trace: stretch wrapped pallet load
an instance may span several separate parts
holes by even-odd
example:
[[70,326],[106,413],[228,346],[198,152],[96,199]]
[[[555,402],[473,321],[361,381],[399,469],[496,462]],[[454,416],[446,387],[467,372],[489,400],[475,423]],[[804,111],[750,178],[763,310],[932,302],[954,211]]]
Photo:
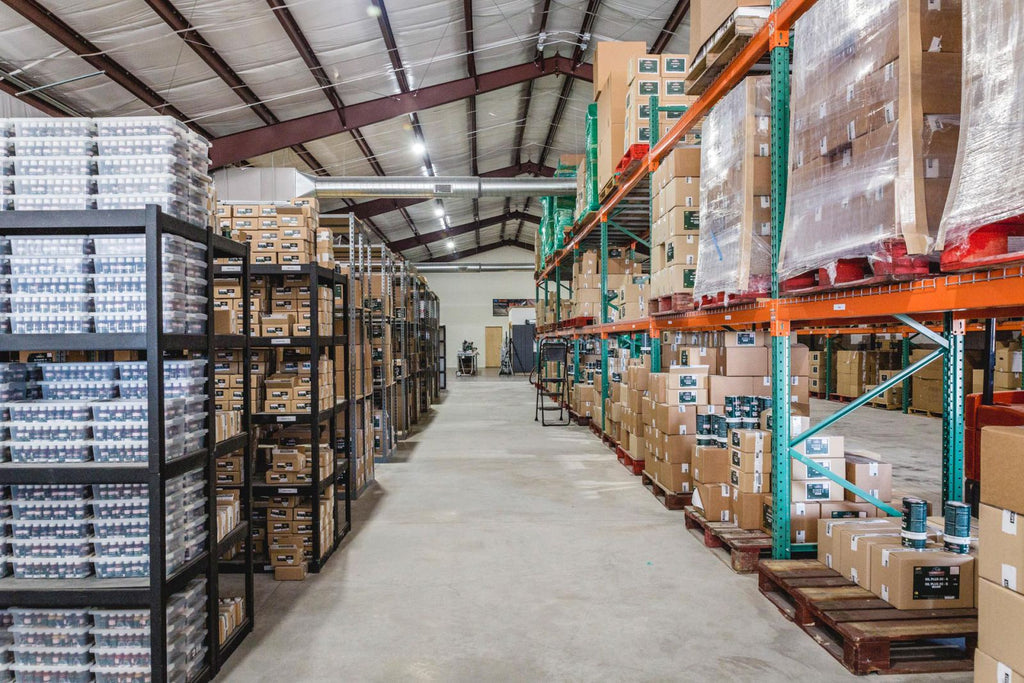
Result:
[[978,611],[979,631],[975,663],[975,682],[1024,681],[1024,650],[1020,637],[1024,630],[1024,427],[990,426],[981,430],[981,465],[985,474],[981,482],[978,567],[979,583]]
[[1021,83],[1024,78],[1024,42],[1020,39],[1024,24],[1024,4],[1016,0],[989,0],[964,3],[963,86],[962,130],[954,173],[939,235],[939,248],[944,248],[943,260],[967,266],[982,265],[1000,256],[1024,252],[1024,186],[1014,161],[1024,155],[1024,99],[1020,98]]
[[820,0],[797,22],[795,30],[801,37],[794,49],[789,185],[780,269],[782,279],[798,278],[800,286],[826,286],[875,276],[909,278],[929,272],[926,257],[934,249],[955,159],[960,127],[961,0]]
[[703,128],[701,166],[700,244],[694,289],[695,298],[721,298],[727,303],[729,297],[764,292],[768,288],[771,266],[771,161],[770,157],[771,135],[771,89],[769,76],[749,77],[718,103],[709,114]]

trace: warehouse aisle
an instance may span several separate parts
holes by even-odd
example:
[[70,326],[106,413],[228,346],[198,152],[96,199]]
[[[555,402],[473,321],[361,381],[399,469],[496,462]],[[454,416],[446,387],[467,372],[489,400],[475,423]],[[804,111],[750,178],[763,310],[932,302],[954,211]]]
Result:
[[[378,467],[379,487],[357,504],[355,532],[322,574],[300,583],[275,583],[261,576],[257,628],[232,659],[219,680],[243,683],[256,681],[431,680],[653,680],[814,681],[853,680],[824,650],[782,617],[757,591],[755,578],[733,574],[684,529],[681,513],[664,510],[588,431],[578,428],[540,428],[533,421],[533,391],[524,378],[451,379],[449,394],[425,429],[404,445],[399,462]],[[970,675],[947,679],[970,681]]]

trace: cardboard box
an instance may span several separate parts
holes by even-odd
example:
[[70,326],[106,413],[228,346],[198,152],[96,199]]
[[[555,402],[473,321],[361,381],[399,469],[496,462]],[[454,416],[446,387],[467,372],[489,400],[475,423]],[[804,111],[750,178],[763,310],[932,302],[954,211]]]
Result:
[[831,480],[815,480],[813,481],[792,481],[791,500],[795,502],[816,502],[820,503],[844,500],[844,489]]
[[696,419],[697,413],[695,407],[686,404],[674,405],[659,403],[655,405],[654,424],[658,431],[668,434],[696,434]]
[[981,440],[981,470],[984,474],[981,481],[981,502],[994,507],[1024,513],[1024,426],[1011,427],[1005,426],[989,426],[982,429]]
[[671,492],[680,493],[690,492],[692,489],[692,478],[690,470],[689,462],[674,463],[662,461],[660,467],[658,475],[658,481]]
[[[818,538],[817,533],[820,509],[817,503],[792,503],[790,513],[791,543],[816,543]],[[762,495],[762,530],[768,533],[772,533],[773,515],[773,502],[772,493]]]
[[[884,502],[890,502],[892,498],[892,464],[882,463],[874,459],[858,455],[846,455],[846,479],[853,484]],[[845,497],[852,502],[866,502],[860,497],[845,490]]]
[[708,402],[712,405],[724,405],[726,396],[754,395],[754,380],[750,377],[727,377],[719,375],[709,376]]
[[[872,530],[864,531],[848,529],[840,529],[838,538],[833,545],[835,555],[833,557],[834,568],[845,577],[864,588],[871,590],[870,578],[872,566],[871,546],[876,545],[900,546],[900,530],[896,528],[882,530]],[[931,540],[935,540],[934,535]]]
[[823,505],[822,518],[817,523],[818,560],[830,568],[838,569],[838,563],[839,551],[836,545],[839,540],[840,530],[844,529],[861,531],[865,533],[882,532],[896,528],[899,522],[881,518],[859,519],[855,518],[835,520],[824,518],[824,503]]
[[741,346],[719,348],[718,353],[718,375],[736,377],[762,377],[768,374],[769,365],[768,361],[769,357],[767,348],[759,346],[749,347]]
[[763,515],[762,505],[763,493],[747,493],[734,488],[732,492],[732,498],[730,511],[734,522],[742,529],[755,530],[761,527]]
[[794,448],[800,453],[812,458],[841,458],[845,456],[844,443],[844,438],[840,436],[819,435],[807,437]]
[[732,492],[730,484],[701,484],[695,487],[695,493],[693,499],[693,505],[702,511],[706,520],[726,522],[731,521],[731,510]]
[[1024,631],[1024,596],[982,578],[979,582],[979,593],[978,598],[979,620],[978,648],[1016,671],[1024,671],[1024,647],[1021,647],[1021,635]]
[[899,545],[872,545],[871,591],[898,609],[951,609],[975,607],[975,558],[970,555],[951,553],[939,547],[921,550],[905,548]]
[[274,566],[274,579],[278,581],[304,581],[308,574],[308,564],[304,561],[296,565],[289,566],[285,565]]
[[765,493],[771,491],[771,481],[770,474],[762,472],[743,472],[735,467],[730,467],[730,484],[735,488],[744,493]]
[[861,519],[880,517],[886,517],[877,508],[870,504],[866,503],[840,502],[821,503],[821,518],[830,520]]
[[764,430],[754,429],[734,429],[730,431],[730,439],[731,447],[735,450],[761,456],[770,455],[772,451],[772,433]]
[[759,473],[766,474],[772,472],[772,459],[770,454],[762,453],[752,453],[740,451],[732,447],[730,450],[730,457],[731,467],[743,473]]
[[700,483],[724,483],[729,482],[731,462],[731,456],[727,449],[708,446],[696,446],[692,462],[692,471],[694,480]]
[[1017,513],[981,504],[979,516],[979,537],[980,541],[978,569],[979,576],[1018,593],[1024,593],[1024,522]]
[[993,658],[979,648],[975,650],[974,667],[974,683],[1024,683],[1024,674],[1014,670],[1008,665]]
[[[791,462],[791,480],[800,482],[816,480],[824,480],[828,478],[823,474],[819,473],[798,460],[794,459]],[[845,459],[841,457],[837,458],[826,458],[812,457],[811,460],[831,472],[833,472],[840,476],[844,476],[845,468]]]

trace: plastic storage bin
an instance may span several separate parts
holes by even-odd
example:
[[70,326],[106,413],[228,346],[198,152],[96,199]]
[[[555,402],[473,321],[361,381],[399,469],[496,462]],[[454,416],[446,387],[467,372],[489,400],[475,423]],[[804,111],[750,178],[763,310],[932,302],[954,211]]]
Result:
[[24,196],[31,195],[75,195],[82,196],[92,194],[95,186],[94,178],[87,176],[59,175],[26,175],[8,177],[7,180],[12,181],[15,194]]
[[55,629],[70,629],[87,627],[93,624],[88,610],[29,608],[9,608],[8,611],[12,618],[13,626],[18,627],[48,628]]
[[178,135],[153,135],[114,137],[100,137],[97,141],[100,156],[137,156],[160,155],[183,155],[187,153],[188,147]]
[[91,243],[91,239],[87,237],[67,236],[52,236],[11,235],[8,239],[10,243],[12,255],[16,257],[80,257],[88,253]]
[[86,519],[80,520],[10,520],[10,524],[14,539],[38,539],[42,538],[55,539],[78,539],[88,536],[90,525]]
[[108,442],[93,441],[93,457],[96,462],[107,463],[119,463],[124,464],[149,462],[149,441],[112,441]]
[[87,157],[94,156],[97,148],[95,140],[90,137],[81,136],[55,137],[43,137],[15,136],[8,141],[13,145],[15,157]]
[[90,276],[81,274],[75,275],[13,275],[9,277],[11,291],[12,295],[73,294],[85,294],[89,292]]
[[52,313],[12,313],[10,317],[11,329],[12,334],[81,334],[91,332],[92,314],[82,312],[64,313]]
[[52,442],[77,441],[84,441],[90,438],[90,423],[77,421],[25,422],[16,422],[12,421],[5,423],[10,433],[10,440],[17,442],[48,441]]
[[11,160],[13,163],[14,175],[24,177],[49,176],[89,176],[94,174],[96,161],[94,157],[83,155],[61,156],[43,156],[39,157],[19,155]]
[[92,137],[96,129],[96,123],[94,119],[86,117],[58,118],[39,117],[12,118],[14,136],[42,138]]
[[11,507],[14,521],[45,521],[68,520],[83,520],[87,518],[89,501],[85,500],[39,501],[34,500],[30,501],[11,501]]
[[128,498],[124,499],[110,499],[106,500],[94,499],[90,501],[94,517],[101,519],[122,519],[147,516],[149,512],[149,503],[148,498]]
[[148,536],[140,537],[108,537],[94,540],[95,551],[97,556],[94,560],[101,557],[110,559],[143,556],[148,557],[150,550],[150,542]]
[[[97,422],[118,421],[146,421],[148,417],[148,403],[144,400],[121,399],[109,401],[91,403],[93,419]],[[171,402],[165,400],[165,413],[171,418]],[[178,410],[184,410],[182,405]]]
[[89,403],[82,401],[48,401],[34,402],[12,402],[7,404],[11,421],[31,422],[68,421],[83,422],[89,420],[92,413]]
[[164,135],[173,136],[184,141],[190,134],[189,129],[181,122],[170,116],[129,116],[127,117],[108,117],[96,119],[96,134],[100,137],[130,137]]
[[45,666],[12,664],[11,668],[16,674],[18,683],[89,683],[93,680],[89,664],[70,666]]
[[[97,577],[101,579],[115,579],[144,578],[149,576],[150,568],[150,560],[149,555],[143,556],[116,556],[110,557],[96,556],[92,558]],[[167,557],[171,556],[170,550]]]
[[150,626],[150,613],[145,610],[105,610],[97,609],[90,612],[96,629],[144,630],[148,633]]
[[86,578],[92,574],[92,565],[89,556],[73,558],[40,558],[36,557],[22,558],[12,558],[12,562],[15,578],[22,579],[73,579]]
[[127,498],[139,498],[148,496],[148,484],[133,483],[129,484],[93,484],[93,495],[95,499],[104,500],[113,500]]
[[92,652],[97,667],[122,667],[151,666],[151,651],[149,647],[141,648],[101,648],[93,647]]
[[43,293],[41,294],[13,294],[8,297],[12,314],[12,320],[16,322],[23,316],[37,314],[36,320],[40,317],[50,317],[59,318],[48,314],[75,314],[88,313],[91,308],[91,297],[87,294],[79,294],[63,293],[55,294]]
[[88,646],[70,647],[52,647],[22,646],[16,645],[10,648],[14,656],[15,665],[30,666],[76,666],[90,663],[90,651]]
[[152,680],[150,667],[146,666],[130,667],[102,667],[94,665],[91,672],[95,675],[95,683],[148,683]]
[[10,266],[12,276],[60,275],[79,275],[91,273],[93,257],[83,256],[48,257],[28,256],[10,256],[7,260]]
[[163,174],[116,175],[112,176],[102,175],[95,178],[98,195],[133,195],[164,194],[176,197],[181,197],[187,194],[189,187],[188,179],[168,172]]
[[13,442],[9,444],[11,457],[11,461],[15,463],[83,463],[91,460],[91,450],[88,441],[35,441],[31,442]]
[[91,631],[96,648],[149,648],[151,643],[149,628],[107,628],[95,627]]
[[39,364],[45,381],[114,381],[117,376],[117,364],[112,362],[63,362],[61,363],[47,363]]
[[92,524],[96,540],[113,537],[142,536],[149,536],[149,518],[116,518],[114,519],[93,519]]
[[14,539],[10,540],[14,558],[18,559],[27,558],[76,558],[90,555],[92,549],[90,541],[86,538],[77,539]]
[[47,401],[97,401],[117,398],[118,384],[114,381],[73,381],[51,382],[44,381],[39,383],[43,399]]
[[20,211],[53,210],[86,210],[95,208],[95,198],[90,195],[13,195],[13,201],[14,209]]
[[8,630],[13,636],[15,646],[34,646],[48,648],[75,648],[88,647],[92,642],[89,627],[66,628],[18,627],[13,627]]
[[98,173],[105,176],[144,175],[168,173],[180,174],[184,175],[189,172],[189,166],[181,157],[173,154],[163,155],[129,156],[104,156],[96,159]]
[[52,485],[22,484],[15,484],[10,486],[12,499],[18,501],[83,500],[88,497],[89,489],[87,485],[64,484]]

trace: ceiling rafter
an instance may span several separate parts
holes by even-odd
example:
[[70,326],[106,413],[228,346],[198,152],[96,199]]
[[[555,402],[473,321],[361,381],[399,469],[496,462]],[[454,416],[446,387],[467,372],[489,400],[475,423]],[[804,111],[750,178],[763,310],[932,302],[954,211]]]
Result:
[[[32,93],[24,94],[26,90],[30,89],[34,86],[23,81],[16,82],[7,76],[5,72],[0,71],[0,90],[14,97],[18,100],[50,116],[57,117],[65,117],[70,115],[54,103],[59,102],[55,99],[47,96],[47,100]],[[64,103],[58,103],[70,109]]]
[[345,124],[340,123],[335,109],[284,121],[278,124],[251,129],[215,138],[213,151],[213,167],[222,167],[291,146],[331,136],[419,111],[461,100],[474,94],[482,94],[545,76],[563,74],[587,81],[592,81],[592,65],[580,64],[573,69],[569,57],[548,57],[539,64],[533,61],[488,72],[478,74],[479,90],[469,77],[423,88],[404,94],[393,95],[349,105],[344,108]]
[[661,54],[666,48],[678,29],[687,13],[689,13],[691,0],[679,0],[651,48],[651,54]]
[[[172,116],[187,123],[190,118],[162,97],[118,62],[63,21],[55,14],[35,0],[0,0],[48,35],[98,70],[104,71],[106,77],[112,80],[160,114]],[[196,123],[188,123],[191,128],[205,137],[212,138],[211,134]]]
[[[265,124],[274,124],[280,121],[261,100],[256,94],[208,42],[183,14],[179,12],[168,0],[145,0],[149,6],[192,50]],[[300,143],[291,147],[292,151],[318,175],[328,174],[322,164]]]
[[[473,0],[463,0],[463,15],[465,26],[466,67],[468,75],[477,83],[477,73],[475,61],[475,50],[473,8]],[[477,99],[475,94],[468,98],[467,121],[470,145],[471,163],[471,175],[479,176],[478,159],[478,144]],[[474,221],[479,221],[479,198],[473,197],[472,204]],[[480,233],[476,231],[476,246],[480,247]]]
[[[519,212],[509,212],[511,213],[500,214],[460,225],[451,227],[446,231],[440,230],[422,235],[423,243],[430,243],[477,231],[510,220],[522,220],[539,224],[539,217]],[[422,244],[412,237],[399,240],[392,241],[393,249],[397,251],[402,251],[414,248]]]
[[[399,210],[403,208],[433,200],[433,198],[401,198],[389,197],[376,199],[356,204],[354,209],[347,208],[324,212],[328,214],[338,214],[353,213],[358,217],[363,219]],[[531,161],[522,164],[514,165],[476,174],[483,178],[508,178],[526,174],[535,176],[552,177],[555,171],[553,167],[541,167]]]
[[[566,78],[559,93],[559,97],[555,112],[550,123],[546,137],[537,162],[543,165],[552,146],[559,127],[572,94],[575,79]],[[582,63],[591,32],[599,11],[601,0],[589,0],[584,12],[583,19],[579,33],[580,41],[573,50],[571,64],[575,66]],[[520,220],[513,239],[518,240],[524,223]],[[532,198],[527,198],[524,204],[524,212],[529,209]]]
[[471,256],[498,249],[507,246],[511,246],[523,249],[532,253],[534,249],[533,246],[520,241],[512,240],[501,240],[478,247],[463,251],[430,258],[425,262],[449,262],[459,260]]

